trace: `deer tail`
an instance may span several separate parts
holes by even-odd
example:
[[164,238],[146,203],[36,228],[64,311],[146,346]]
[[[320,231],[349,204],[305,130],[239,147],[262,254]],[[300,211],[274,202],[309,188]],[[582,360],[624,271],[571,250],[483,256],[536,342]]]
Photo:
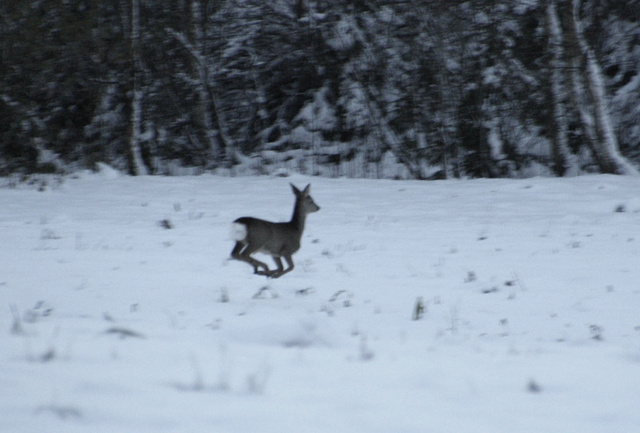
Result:
[[236,241],[242,241],[246,239],[247,235],[247,227],[244,223],[234,222],[232,226],[232,238]]

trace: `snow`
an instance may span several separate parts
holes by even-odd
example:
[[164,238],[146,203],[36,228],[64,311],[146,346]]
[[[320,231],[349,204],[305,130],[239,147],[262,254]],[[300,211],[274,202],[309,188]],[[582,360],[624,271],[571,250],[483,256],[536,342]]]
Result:
[[[81,174],[41,191],[21,185],[0,188],[2,238],[0,332],[0,431],[13,432],[300,432],[635,432],[640,424],[640,237],[640,181],[635,177],[592,176],[563,179],[489,180],[421,182],[309,178],[297,175],[288,178],[199,176],[174,178],[117,176],[104,167],[101,174]],[[287,183],[291,181],[301,187],[309,183],[321,211],[309,216],[294,271],[275,281],[254,274],[247,264],[230,260],[232,220],[245,215],[279,221],[289,219],[294,198]],[[424,308],[417,320],[411,320],[419,297]]]

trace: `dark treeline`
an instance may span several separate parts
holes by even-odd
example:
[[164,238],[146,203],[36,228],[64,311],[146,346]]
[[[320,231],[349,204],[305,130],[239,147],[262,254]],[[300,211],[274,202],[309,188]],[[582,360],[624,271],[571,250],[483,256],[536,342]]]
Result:
[[1,0],[0,5],[0,174],[73,171],[103,162],[134,174],[170,174],[207,171],[264,173],[283,168],[313,174],[376,177],[445,178],[544,175],[572,175],[585,172],[632,173],[640,162],[640,0],[476,0],[358,1],[336,0]]

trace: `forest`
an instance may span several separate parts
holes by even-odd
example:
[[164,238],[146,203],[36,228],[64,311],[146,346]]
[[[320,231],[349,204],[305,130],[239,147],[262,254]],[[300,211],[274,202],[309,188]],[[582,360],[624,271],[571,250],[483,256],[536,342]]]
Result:
[[308,175],[380,178],[427,179],[495,177],[570,176],[586,173],[633,174],[640,163],[640,2],[636,0],[192,0],[2,0],[0,6],[0,174],[66,173],[107,164],[132,175],[223,174],[260,174],[293,171]]

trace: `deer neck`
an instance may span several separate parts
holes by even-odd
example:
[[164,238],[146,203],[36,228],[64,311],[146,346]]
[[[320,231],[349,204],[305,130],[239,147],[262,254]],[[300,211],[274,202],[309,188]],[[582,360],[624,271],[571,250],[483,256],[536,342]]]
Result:
[[303,232],[305,224],[306,215],[303,209],[302,203],[296,203],[290,224],[299,231],[300,235]]

